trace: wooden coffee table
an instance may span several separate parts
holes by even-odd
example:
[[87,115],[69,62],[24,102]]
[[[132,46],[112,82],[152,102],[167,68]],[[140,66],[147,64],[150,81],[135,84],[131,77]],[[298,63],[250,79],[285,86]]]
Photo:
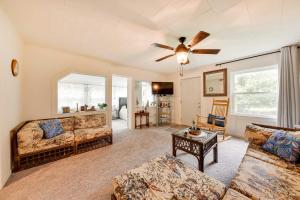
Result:
[[176,152],[177,150],[181,150],[188,153],[193,155],[197,158],[198,162],[199,170],[203,172],[204,170],[204,159],[207,154],[213,149],[214,153],[214,162],[218,163],[218,147],[217,134],[213,132],[205,131],[201,131],[206,133],[206,135],[202,137],[195,137],[189,136],[189,134],[186,135],[185,133],[187,129],[184,129],[172,134],[172,138],[173,156],[177,157],[176,156]]

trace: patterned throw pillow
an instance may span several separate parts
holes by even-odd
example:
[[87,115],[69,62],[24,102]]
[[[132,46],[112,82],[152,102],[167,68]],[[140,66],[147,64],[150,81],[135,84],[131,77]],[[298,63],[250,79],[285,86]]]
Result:
[[58,119],[54,119],[52,120],[48,120],[40,123],[40,126],[44,133],[44,137],[47,139],[49,139],[61,134],[65,131],[64,130],[61,123]]
[[225,126],[224,121],[217,121],[220,120],[225,120],[225,117],[218,116],[210,114],[208,115],[208,119],[207,123],[209,124],[213,124],[214,118],[215,120],[215,125],[218,126],[223,127]]
[[296,162],[299,160],[300,156],[300,138],[298,138],[294,136],[293,135],[283,131],[275,131],[269,138],[266,143],[262,146],[264,150],[265,150],[278,156],[290,162]]
[[274,132],[278,131],[277,129],[273,129],[265,128],[258,126],[254,125],[250,124],[252,125],[247,125],[246,128],[245,132],[245,136],[250,143],[253,144],[261,146],[264,144],[265,144],[268,139]]

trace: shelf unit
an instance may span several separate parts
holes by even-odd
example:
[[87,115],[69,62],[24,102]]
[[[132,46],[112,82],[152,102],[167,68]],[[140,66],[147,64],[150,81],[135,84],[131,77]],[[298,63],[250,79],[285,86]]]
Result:
[[157,107],[157,111],[156,124],[157,126],[162,125],[170,125],[172,122],[172,114],[173,100],[173,96],[169,95],[170,96],[156,96]]

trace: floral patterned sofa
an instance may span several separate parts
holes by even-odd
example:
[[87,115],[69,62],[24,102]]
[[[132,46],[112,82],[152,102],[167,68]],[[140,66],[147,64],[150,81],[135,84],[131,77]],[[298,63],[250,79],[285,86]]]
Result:
[[[25,169],[52,161],[90,150],[104,146],[112,143],[112,129],[106,126],[106,117],[104,113],[88,115],[80,115],[69,117],[27,121],[22,123],[11,131],[12,139],[12,167],[13,171]],[[52,138],[48,139],[44,138],[44,133],[40,125],[42,123],[54,119],[59,120],[63,129],[63,133]]]
[[178,159],[168,154],[166,154],[144,164],[140,167],[132,170],[113,179],[114,194],[112,195],[112,199],[125,200],[139,200],[143,199],[152,200],[165,200],[180,199],[197,200],[201,199],[214,200],[220,199],[224,196],[226,188],[224,184],[214,179],[195,169],[188,168]]
[[186,167],[181,161],[174,157],[167,154],[142,165],[141,167],[134,169],[113,179],[113,184],[114,192],[111,199],[122,200],[137,200],[141,199],[158,200],[184,200],[188,199],[191,200],[195,199],[200,200],[206,199],[241,200],[300,200],[300,168],[299,164],[293,164],[283,160],[272,154],[265,152],[261,147],[267,140],[277,129],[273,127],[266,128],[267,126],[248,125],[245,132],[245,136],[250,142],[249,146],[236,175],[227,190],[224,184],[208,176],[197,170]]
[[[235,190],[251,199],[258,200],[270,199],[291,200],[300,200],[300,163],[293,164],[263,150],[262,146],[272,134],[272,133],[281,128],[272,127],[261,125],[260,126],[254,125],[248,125],[245,132],[245,136],[250,143],[247,151],[240,166],[236,176],[231,183],[230,188]],[[294,135],[299,133],[293,130],[285,129]]]

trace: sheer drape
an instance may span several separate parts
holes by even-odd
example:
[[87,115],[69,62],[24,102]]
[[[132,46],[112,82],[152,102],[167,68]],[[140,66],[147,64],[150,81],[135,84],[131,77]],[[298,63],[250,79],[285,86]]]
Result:
[[278,115],[278,126],[293,128],[295,124],[300,124],[300,101],[299,72],[300,72],[299,68],[298,51],[297,46],[289,46],[281,49],[280,62],[280,75],[279,92]]

